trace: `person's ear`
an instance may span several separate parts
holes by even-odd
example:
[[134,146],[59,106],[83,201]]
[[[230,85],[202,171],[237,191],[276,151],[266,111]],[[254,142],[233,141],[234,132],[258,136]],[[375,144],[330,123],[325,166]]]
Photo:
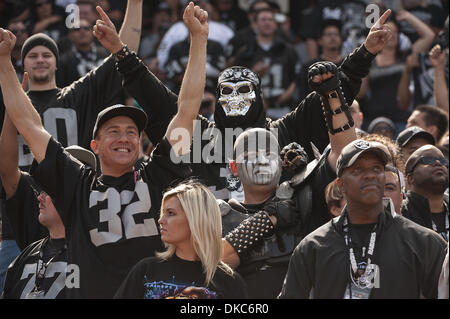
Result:
[[342,179],[343,178],[339,178],[339,176],[336,180],[336,184],[339,188],[342,194],[345,194],[345,190],[344,183]]
[[231,160],[229,164],[231,172],[232,172],[233,176],[238,176],[237,169],[237,164],[235,160]]
[[98,154],[98,149],[97,151],[98,143],[97,145],[96,140],[91,140],[90,146],[92,150],[95,154]]

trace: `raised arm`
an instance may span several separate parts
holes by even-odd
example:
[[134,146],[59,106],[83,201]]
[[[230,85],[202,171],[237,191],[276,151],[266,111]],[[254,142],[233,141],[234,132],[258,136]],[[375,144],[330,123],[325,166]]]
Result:
[[444,67],[446,55],[445,51],[441,50],[440,45],[435,45],[432,49],[429,56],[432,64],[434,68],[434,93],[436,105],[440,108],[448,113],[449,111],[449,102],[448,89],[447,84],[445,78],[445,67]]
[[428,26],[418,18],[411,13],[406,10],[402,10],[397,13],[396,18],[400,21],[404,21],[408,22],[417,33],[419,35],[419,39],[414,42],[412,46],[412,53],[419,53],[428,51],[435,37],[435,35],[431,28]]
[[0,28],[0,83],[3,95],[4,103],[8,114],[11,120],[30,148],[36,160],[40,163],[45,157],[48,142],[50,138],[50,134],[45,130],[42,124],[41,119],[19,82],[15,71],[11,61],[11,50],[13,49],[16,39],[14,35],[9,31]]
[[128,0],[124,20],[121,28],[119,34],[120,38],[123,43],[127,44],[130,49],[137,52],[139,48],[141,35],[142,17],[142,10],[143,0]]
[[183,17],[184,22],[188,28],[190,33],[190,47],[189,58],[178,99],[178,112],[169,124],[165,135],[169,142],[173,147],[176,154],[180,155],[189,152],[194,126],[194,121],[197,117],[204,91],[206,74],[206,49],[208,34],[208,24],[207,20],[208,16],[207,12],[190,2],[186,8]]
[[[4,121],[1,134],[0,135],[0,154],[3,154],[0,157],[0,175],[3,187],[5,191],[7,198],[11,198],[16,192],[20,178],[20,171],[18,165],[18,140],[17,131],[10,119],[7,112],[4,114]],[[28,73],[25,71],[22,83],[22,88],[26,90],[28,78]]]

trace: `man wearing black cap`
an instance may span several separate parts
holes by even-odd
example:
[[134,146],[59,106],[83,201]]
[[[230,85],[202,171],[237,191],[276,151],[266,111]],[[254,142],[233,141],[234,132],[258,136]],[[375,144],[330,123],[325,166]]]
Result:
[[435,141],[433,135],[432,135],[423,129],[417,126],[411,126],[400,132],[396,140],[397,143],[401,149],[404,159],[407,160],[411,155],[413,153],[419,148],[425,145],[435,145]]
[[13,35],[1,29],[0,36],[0,80],[8,113],[18,130],[30,146],[38,165],[33,170],[33,177],[53,199],[66,229],[68,258],[67,262],[78,266],[80,270],[79,286],[66,290],[68,297],[83,298],[111,298],[130,268],[141,259],[154,255],[155,251],[163,248],[155,218],[159,216],[162,193],[175,179],[185,177],[190,171],[172,163],[171,158],[178,156],[191,145],[193,122],[198,113],[205,84],[206,45],[208,32],[207,13],[191,2],[185,11],[184,20],[191,34],[191,53],[181,89],[178,107],[179,111],[169,124],[164,138],[153,153],[152,160],[142,165],[138,170],[133,170],[140,151],[139,137],[147,122],[146,113],[137,108],[115,105],[107,108],[98,115],[94,128],[91,147],[99,159],[102,173],[100,177],[67,155],[62,147],[42,126],[39,115],[32,106],[17,80],[9,58],[10,48],[14,41]]
[[443,194],[448,186],[449,180],[448,161],[439,149],[432,145],[425,145],[416,150],[409,158],[406,164],[405,171],[409,188],[402,206],[402,215],[418,224],[433,230],[441,234],[444,239],[448,242],[449,222],[449,198]]
[[[190,162],[195,175],[211,188],[217,198],[226,200],[230,198],[243,199],[242,187],[239,179],[233,176],[228,164],[232,156],[233,144],[237,136],[246,129],[256,127],[278,130],[278,140],[281,148],[295,141],[304,147],[309,157],[313,159],[314,153],[310,141],[321,151],[328,145],[329,141],[318,94],[313,93],[300,103],[296,109],[276,122],[266,118],[260,79],[252,70],[239,66],[233,66],[222,71],[218,78],[217,99],[213,122],[199,116],[200,126],[195,132]],[[151,114],[162,119],[158,124],[150,128],[148,136],[153,141],[152,136],[158,136],[165,128],[167,120],[161,116],[175,114],[177,96],[161,83],[132,52],[118,61],[118,70],[124,75],[124,87],[138,102],[141,106],[151,109]],[[389,9],[380,19],[380,29],[372,28],[367,37],[366,42],[344,61],[342,65],[334,74],[339,77],[342,88],[342,95],[350,103],[359,90],[362,78],[368,74],[371,62],[384,45],[386,38],[390,36],[390,31],[385,29],[384,22],[390,14]],[[316,75],[329,73],[332,63],[325,62],[315,66]],[[332,121],[333,116],[330,112],[327,121]],[[351,116],[350,112],[342,110],[346,114]]]
[[316,230],[304,238],[294,251],[284,283],[280,298],[350,298],[354,299],[381,298],[437,298],[439,277],[444,259],[446,244],[439,235],[396,214],[392,209],[390,201],[383,201],[383,193],[385,181],[385,166],[389,160],[384,147],[380,143],[355,140],[343,149],[337,161],[337,182],[347,202],[342,214]]

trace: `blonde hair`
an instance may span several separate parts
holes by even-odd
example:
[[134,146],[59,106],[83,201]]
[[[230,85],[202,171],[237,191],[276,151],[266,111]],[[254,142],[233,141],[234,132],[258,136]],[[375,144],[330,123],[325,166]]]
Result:
[[[181,184],[165,193],[162,200],[162,207],[168,198],[176,196],[180,202],[187,218],[191,233],[191,241],[194,249],[202,264],[205,277],[205,284],[209,285],[213,278],[218,267],[225,271],[228,275],[233,276],[233,270],[227,265],[221,261],[223,247],[222,246],[222,223],[220,210],[218,205],[216,199],[209,189],[200,183],[193,181],[189,181]],[[165,244],[167,250],[156,255],[160,258],[166,260],[173,256],[176,250],[175,246],[171,244]]]

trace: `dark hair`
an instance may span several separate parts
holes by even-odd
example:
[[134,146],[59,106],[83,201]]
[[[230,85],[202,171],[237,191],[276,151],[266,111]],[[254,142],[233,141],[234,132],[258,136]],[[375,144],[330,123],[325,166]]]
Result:
[[321,25],[320,32],[320,37],[322,37],[324,33],[325,29],[329,28],[330,27],[336,27],[338,30],[340,35],[342,30],[342,25],[341,21],[334,19],[327,19],[326,21],[325,19]]
[[249,13],[256,13],[257,10],[255,8],[256,4],[261,3],[265,3],[269,6],[266,8],[270,8],[270,3],[269,5],[268,1],[264,0],[256,0],[252,2],[249,7],[248,10]]
[[403,157],[402,153],[399,147],[393,140],[388,137],[378,134],[367,134],[363,136],[362,135],[361,139],[371,142],[378,142],[386,146],[389,151],[389,159],[391,163],[403,173],[405,166],[405,161]]
[[96,4],[91,0],[77,0],[76,3],[78,5],[90,5],[92,10],[96,13]]
[[448,120],[449,122],[448,113],[435,106],[431,105],[424,104],[417,106],[415,109],[413,109],[425,114],[423,118],[426,125],[429,126],[435,125],[438,129],[437,141],[439,141],[448,129]]
[[274,16],[274,12],[273,10],[269,8],[264,8],[266,9],[261,9],[256,11],[254,21],[256,22],[258,19],[260,14],[264,12],[269,12],[273,14]]

